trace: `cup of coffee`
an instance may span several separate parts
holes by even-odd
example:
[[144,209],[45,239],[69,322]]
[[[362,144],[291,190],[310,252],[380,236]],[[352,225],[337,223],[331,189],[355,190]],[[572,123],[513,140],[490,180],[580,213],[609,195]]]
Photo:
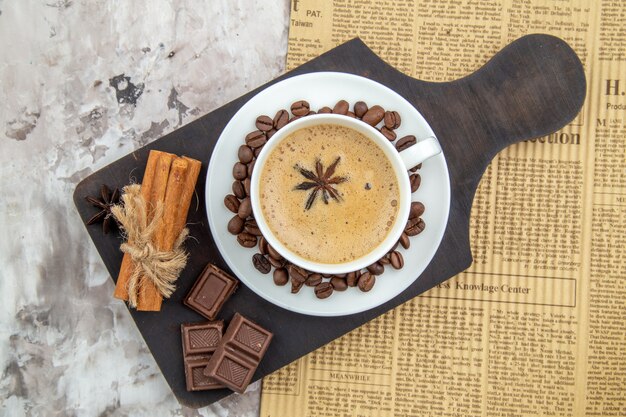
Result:
[[375,262],[386,254],[399,239],[408,219],[411,201],[411,192],[407,170],[440,153],[442,149],[435,137],[426,138],[400,152],[376,129],[356,119],[337,114],[317,114],[293,121],[275,133],[258,155],[251,180],[251,202],[255,220],[268,243],[287,260],[307,270],[327,274],[341,274],[361,269]]

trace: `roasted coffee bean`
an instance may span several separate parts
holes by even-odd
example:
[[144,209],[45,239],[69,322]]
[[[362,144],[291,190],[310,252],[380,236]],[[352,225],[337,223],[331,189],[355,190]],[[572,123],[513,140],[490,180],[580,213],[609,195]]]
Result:
[[317,113],[320,114],[325,114],[332,113],[332,109],[329,107],[325,106],[325,107],[320,108]]
[[409,218],[414,218],[421,217],[425,210],[425,207],[423,203],[417,201],[413,201],[415,202],[412,202],[410,207]]
[[417,141],[415,136],[411,135],[407,135],[399,139],[396,143],[396,149],[400,152],[414,145]]
[[307,115],[304,116],[309,116],[317,114],[315,111],[311,110]]
[[301,118],[302,117],[304,116],[295,116],[291,118],[288,123],[290,123]]
[[368,109],[368,107],[366,103],[362,101],[357,101],[354,105],[354,112],[356,116],[356,117],[361,118],[367,113]]
[[253,248],[257,243],[257,237],[248,233],[244,232],[241,233],[237,235],[237,240],[240,245],[247,248]]
[[268,256],[268,260],[273,267],[276,268],[281,268],[285,266],[286,265],[286,261],[284,259],[278,260]]
[[234,195],[230,194],[229,194],[225,196],[224,200],[224,204],[228,210],[234,213],[237,213],[240,203],[239,199]]
[[356,118],[356,117],[355,113],[354,113],[350,111],[348,111],[346,115],[352,118]]
[[400,242],[398,240],[392,247],[388,253],[389,253],[396,250],[399,245]]
[[367,270],[373,275],[380,275],[384,273],[384,267],[381,263],[377,262],[375,262],[367,267]]
[[392,267],[395,269],[401,269],[404,265],[404,261],[403,257],[401,253],[397,251],[392,251],[389,257]]
[[269,256],[277,260],[281,260],[284,258],[268,243],[267,247],[268,253]]
[[265,134],[262,131],[258,130],[256,131],[251,132],[246,136],[245,140],[246,144],[251,147],[254,148],[264,145],[267,141]]
[[366,123],[372,126],[375,126],[383,119],[385,112],[383,108],[378,105],[372,107],[363,115],[362,120]]
[[310,106],[308,102],[304,100],[299,100],[301,101],[294,102],[291,106],[291,113],[295,116],[303,116],[307,115],[310,111]]
[[241,145],[239,148],[238,153],[238,157],[240,162],[244,164],[248,163],[253,159],[254,155],[252,150],[249,146],[245,145]]
[[368,272],[366,272],[362,274],[358,280],[358,284],[357,284],[359,289],[364,292],[367,292],[371,290],[375,284],[376,279],[374,274],[373,275]]
[[267,139],[265,135],[264,136],[256,138],[257,139],[252,140],[249,142],[247,142],[248,146],[249,146],[256,149],[261,147],[267,143]]
[[399,242],[404,249],[408,249],[410,246],[410,240],[409,236],[405,233],[403,232],[400,237]]
[[252,261],[254,266],[260,273],[265,274],[269,273],[272,269],[271,265],[265,256],[259,253],[258,253],[254,255],[253,254]]
[[288,123],[289,119],[289,114],[287,110],[281,109],[276,114],[273,120],[273,125],[274,129],[278,130],[282,128]]
[[246,195],[245,189],[242,182],[238,181],[234,181],[232,187],[233,194],[238,198],[241,199],[245,198],[247,194]]
[[257,117],[255,124],[258,130],[265,132],[266,132],[273,128],[273,121],[270,117],[265,115],[262,115]]
[[305,285],[310,287],[314,287],[316,286],[322,282],[322,275],[318,273],[313,273],[308,276],[305,282]]
[[341,100],[337,102],[333,108],[332,113],[337,114],[346,115],[349,109],[349,103],[345,100]]
[[330,283],[335,291],[345,291],[348,287],[347,283],[345,278],[336,277],[332,277],[330,281]]
[[252,209],[251,202],[249,197],[246,197],[241,201],[238,212],[238,216],[243,219],[245,219],[251,215],[252,213]]
[[249,178],[247,178],[243,181],[244,189],[247,195],[250,195],[251,179]]
[[347,286],[352,287],[358,286],[357,285],[358,281],[361,275],[361,271],[355,271],[347,274],[346,279]]
[[232,172],[233,177],[238,180],[242,180],[246,178],[247,174],[247,169],[246,165],[245,165],[240,162],[238,162],[234,164]]
[[247,166],[247,174],[251,179],[253,171],[256,160],[252,160]]
[[274,270],[273,275],[273,280],[276,286],[283,286],[287,284],[289,280],[289,277],[286,269],[284,268],[279,268]]
[[422,164],[421,163],[416,166],[410,169],[411,172],[415,172],[420,169],[422,168]]
[[244,220],[237,215],[236,215],[228,222],[227,227],[228,230],[231,234],[236,235],[240,233],[244,230]]
[[405,228],[404,232],[409,236],[415,236],[419,234],[425,229],[425,225],[424,221],[420,218],[415,218],[413,219],[409,219]]
[[253,152],[254,158],[258,158],[258,156],[261,152],[265,145],[255,148]]
[[389,254],[390,253],[388,253],[377,261],[379,263],[384,266],[384,265],[388,265],[390,263]]
[[324,299],[329,297],[332,293],[333,291],[333,287],[330,282],[324,282],[317,285],[314,290],[316,297],[320,299]]
[[397,137],[395,132],[385,126],[383,126],[380,130],[380,131],[389,141],[393,142],[396,138]]
[[396,129],[400,126],[401,122],[401,119],[399,114],[395,111],[386,111],[384,117],[384,125],[389,129]]
[[271,137],[277,132],[277,130],[273,128],[267,132],[266,133],[266,137],[268,140],[272,138]]
[[417,191],[421,183],[421,177],[419,174],[415,173],[416,174],[412,174],[409,178],[411,190],[412,194],[413,193]]
[[259,238],[258,244],[259,246],[259,250],[261,254],[266,255],[268,254],[267,250],[268,244],[266,239],[261,235]]
[[277,259],[273,258],[267,254],[267,259],[269,259],[271,264],[275,267],[273,268],[280,268],[287,265],[288,263],[286,259],[285,258]]
[[294,294],[298,293],[303,286],[305,284],[302,282],[294,281],[292,278],[291,283],[291,293]]
[[262,234],[257,224],[256,220],[252,219],[250,219],[244,222],[244,229],[246,232],[256,236],[262,236]]
[[331,279],[333,277],[344,278],[348,275],[345,273],[343,274],[339,274],[331,275]]
[[302,268],[292,264],[288,266],[288,271],[290,276],[292,280],[292,282],[297,282],[301,284],[304,284],[308,275],[307,271]]

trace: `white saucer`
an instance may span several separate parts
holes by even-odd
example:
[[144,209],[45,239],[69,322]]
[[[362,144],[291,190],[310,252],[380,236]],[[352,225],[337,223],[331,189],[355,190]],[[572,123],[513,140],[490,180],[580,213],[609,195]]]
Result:
[[272,273],[265,275],[258,272],[252,264],[252,256],[258,252],[258,246],[251,249],[244,248],[238,244],[236,237],[228,232],[226,227],[233,214],[225,208],[223,201],[225,195],[232,193],[232,167],[237,161],[237,151],[247,134],[255,129],[256,116],[265,114],[272,118],[279,109],[289,110],[291,103],[300,100],[307,100],[314,111],[325,106],[333,107],[338,100],[345,99],[352,105],[360,99],[370,105],[378,104],[387,110],[395,110],[401,115],[402,121],[400,128],[396,130],[398,138],[411,134],[421,139],[435,134],[419,112],[401,96],[387,87],[366,78],[344,73],[320,72],[296,76],[272,85],[252,98],[235,114],[223,131],[213,151],[208,170],[206,184],[206,206],[211,232],[220,252],[229,266],[242,283],[267,300],[290,311],[317,316],[339,316],[361,312],[375,307],[391,299],[403,291],[418,278],[432,259],[442,239],[449,215],[450,199],[450,187],[448,170],[443,153],[425,162],[419,172],[421,176],[421,186],[411,199],[425,203],[426,210],[423,216],[426,226],[425,230],[417,236],[410,238],[411,244],[408,250],[398,247],[405,260],[404,268],[396,270],[387,265],[383,275],[376,277],[376,284],[370,292],[364,293],[356,288],[350,288],[343,292],[334,292],[329,298],[321,300],[315,297],[313,288],[304,286],[298,294],[290,294],[291,285],[277,286],[273,283]]

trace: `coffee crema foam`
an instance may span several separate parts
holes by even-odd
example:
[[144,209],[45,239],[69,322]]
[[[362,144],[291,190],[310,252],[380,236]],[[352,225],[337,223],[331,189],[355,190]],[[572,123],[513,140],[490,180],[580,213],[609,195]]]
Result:
[[[328,264],[345,263],[359,258],[371,252],[385,240],[398,215],[400,195],[398,182],[392,166],[382,149],[373,141],[355,130],[338,125],[324,124],[300,129],[290,134],[268,156],[260,176],[260,206],[271,231],[289,250],[310,261]],[[314,182],[302,175],[299,168],[303,168],[315,174],[317,159],[322,163],[324,173],[339,156],[339,162],[331,177],[344,177],[345,181],[332,185],[340,201],[336,201],[328,194],[328,204],[325,204],[320,189],[310,208],[306,210],[306,203],[314,189],[303,190],[295,188],[304,182]]]

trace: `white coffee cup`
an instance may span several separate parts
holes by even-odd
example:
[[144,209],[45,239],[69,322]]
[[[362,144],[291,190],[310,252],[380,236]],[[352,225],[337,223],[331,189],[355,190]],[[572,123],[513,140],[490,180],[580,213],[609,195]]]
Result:
[[[251,180],[250,196],[254,217],[261,232],[267,241],[279,254],[292,263],[309,271],[327,274],[341,274],[359,270],[375,262],[384,256],[398,241],[407,223],[411,202],[411,189],[407,171],[411,168],[442,152],[438,140],[434,137],[430,137],[420,140],[414,145],[400,152],[375,128],[357,119],[346,116],[334,114],[316,114],[299,119],[290,123],[275,133],[263,148],[256,160]],[[344,263],[332,264],[316,262],[306,259],[287,248],[271,230],[268,225],[261,208],[259,194],[261,173],[268,158],[276,146],[292,133],[303,128],[322,124],[338,125],[355,130],[376,143],[381,148],[393,167],[399,186],[399,212],[387,236],[378,246],[368,253],[358,258]]]

